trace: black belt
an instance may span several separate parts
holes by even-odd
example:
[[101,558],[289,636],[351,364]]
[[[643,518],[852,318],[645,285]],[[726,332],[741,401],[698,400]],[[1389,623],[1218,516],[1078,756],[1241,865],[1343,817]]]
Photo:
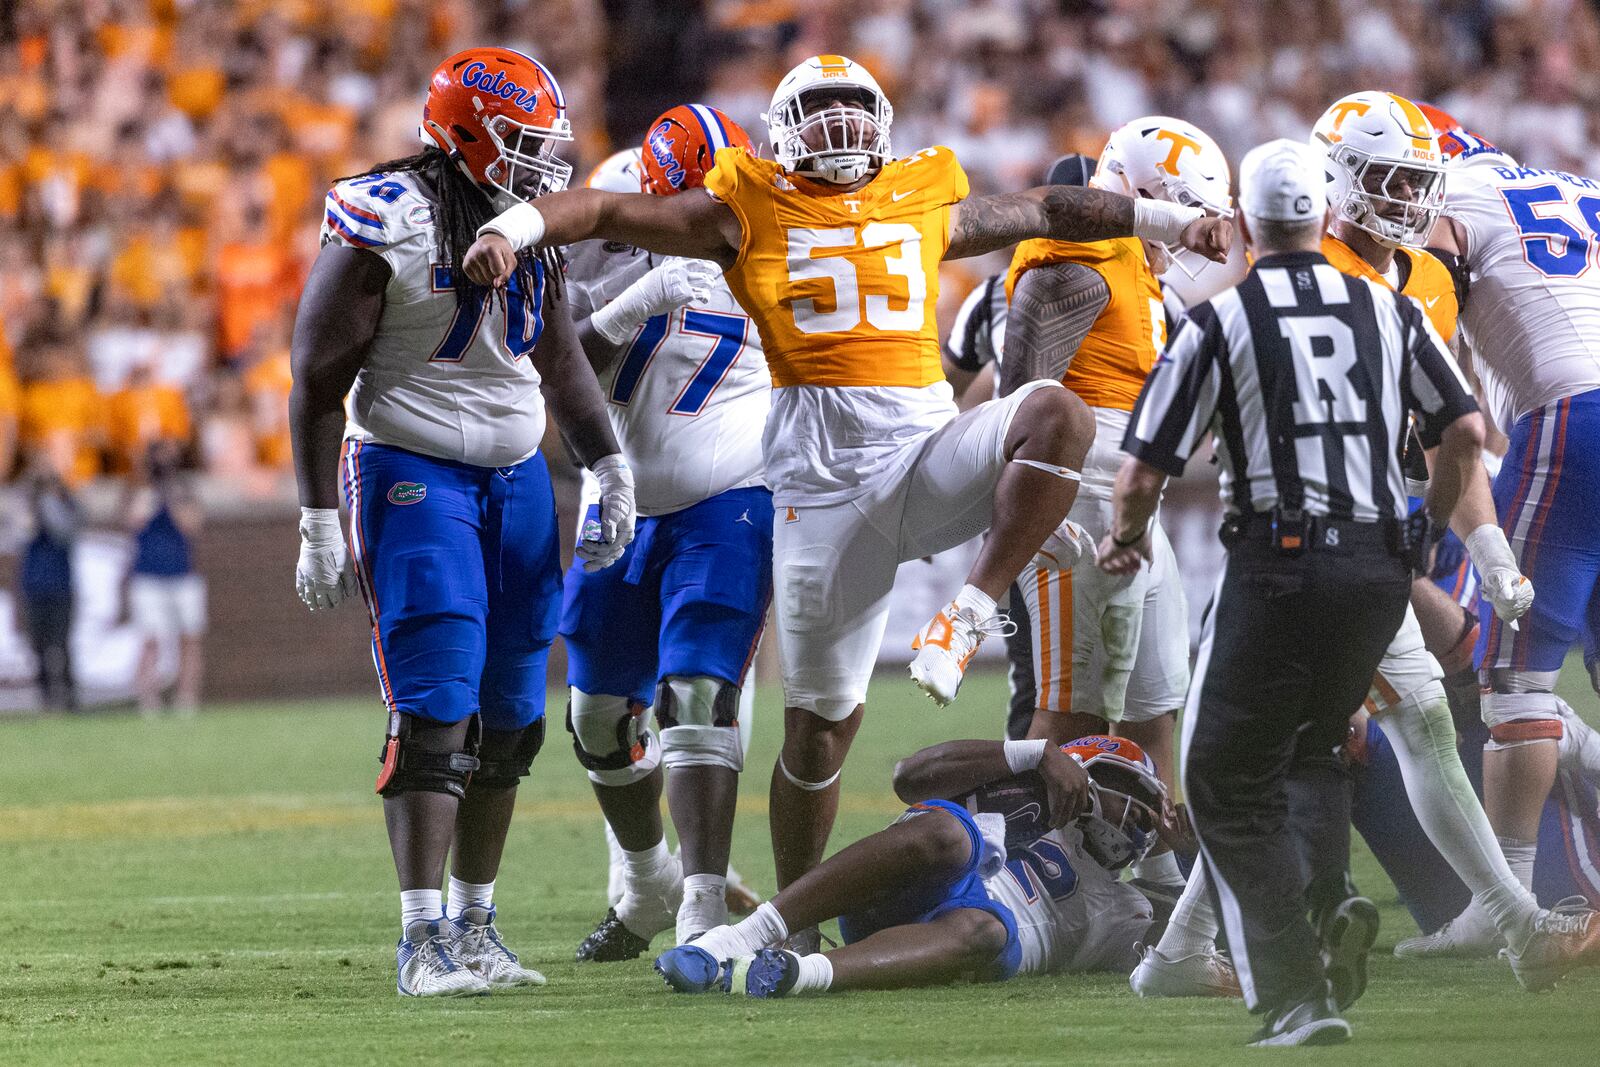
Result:
[[1277,549],[1281,555],[1296,556],[1308,551],[1328,551],[1377,550],[1393,556],[1403,556],[1406,548],[1406,529],[1398,520],[1388,516],[1369,522],[1331,518],[1285,509],[1275,509],[1269,512],[1254,512],[1247,515],[1228,515],[1218,533],[1223,545],[1228,548],[1247,543],[1266,545]]

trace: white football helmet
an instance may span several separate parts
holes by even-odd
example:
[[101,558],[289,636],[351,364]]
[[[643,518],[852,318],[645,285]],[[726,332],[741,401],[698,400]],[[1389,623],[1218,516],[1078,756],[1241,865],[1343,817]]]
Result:
[[1421,247],[1444,205],[1445,169],[1437,136],[1427,117],[1412,101],[1388,92],[1366,91],[1349,95],[1332,104],[1313,127],[1310,144],[1324,153],[1327,162],[1328,200],[1337,217],[1350,222],[1385,245]]
[[584,182],[584,187],[613,192],[640,193],[642,188],[642,148],[635,146],[617,152],[608,157],[595,167]]
[[[1230,191],[1231,174],[1225,155],[1210,136],[1190,123],[1172,117],[1155,115],[1132,120],[1113,132],[1101,154],[1091,186],[1136,198],[1146,197],[1204,209],[1210,215],[1229,219],[1233,213]],[[1151,267],[1158,274],[1174,264],[1192,279],[1207,261],[1173,246],[1157,246],[1152,250]]]
[[893,110],[874,77],[864,67],[841,55],[821,55],[808,58],[785,75],[775,91],[765,119],[776,161],[789,172],[833,184],[850,185],[892,161],[890,138]]

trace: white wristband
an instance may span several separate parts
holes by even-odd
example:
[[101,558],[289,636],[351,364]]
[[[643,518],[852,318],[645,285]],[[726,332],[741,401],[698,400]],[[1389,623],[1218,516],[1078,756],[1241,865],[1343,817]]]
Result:
[[1013,774],[1019,774],[1037,768],[1042,762],[1048,740],[1042,738],[1030,740],[1007,740],[1002,744],[1008,766]]
[[488,233],[495,233],[505,238],[517,252],[539,243],[546,231],[546,224],[541,213],[530,203],[523,202],[516,204],[478,228],[475,235],[480,238]]
[[1496,524],[1486,523],[1472,531],[1464,541],[1470,558],[1480,574],[1486,575],[1495,570],[1504,569],[1519,573],[1519,567],[1503,531]]
[[630,338],[634,330],[650,316],[640,313],[635,301],[629,299],[630,294],[626,292],[590,315],[590,324],[594,331],[613,345],[621,345]]
[[1133,236],[1162,245],[1177,244],[1188,225],[1205,215],[1204,210],[1197,207],[1190,207],[1144,197],[1134,200]]
[[343,534],[339,519],[339,512],[337,508],[319,508],[301,507],[301,518],[299,529],[302,539],[315,544],[324,544],[343,540]]

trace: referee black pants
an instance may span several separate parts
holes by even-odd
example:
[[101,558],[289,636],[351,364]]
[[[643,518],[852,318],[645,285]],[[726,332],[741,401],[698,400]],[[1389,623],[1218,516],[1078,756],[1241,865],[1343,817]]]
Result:
[[1346,736],[1348,719],[1362,703],[1380,659],[1403,619],[1410,583],[1404,565],[1390,553],[1375,527],[1353,537],[1342,528],[1343,547],[1321,545],[1296,557],[1283,556],[1269,544],[1246,541],[1231,548],[1221,586],[1208,614],[1184,726],[1184,787],[1247,1003],[1253,1011],[1273,1011],[1327,989],[1317,941],[1307,917],[1307,885],[1343,876],[1349,849],[1349,792],[1334,752]]

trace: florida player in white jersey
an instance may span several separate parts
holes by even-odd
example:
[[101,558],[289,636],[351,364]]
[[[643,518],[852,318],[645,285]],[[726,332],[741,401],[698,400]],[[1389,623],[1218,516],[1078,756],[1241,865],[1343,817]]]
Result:
[[[422,121],[423,152],[337,183],[327,195],[321,249],[301,298],[294,334],[291,424],[302,511],[297,587],[312,610],[335,607],[351,588],[338,513],[341,444],[355,578],[370,610],[373,655],[389,722],[378,783],[402,894],[397,987],[403,996],[475,995],[496,987],[543,984],[542,975],[521,965],[499,936],[492,893],[517,791],[544,739],[545,667],[560,608],[561,576],[554,499],[540,446],[546,423],[542,389],[573,452],[598,478],[604,502],[594,533],[577,548],[589,568],[616,561],[633,534],[633,489],[594,375],[573,333],[553,256],[519,258],[513,283],[499,294],[471,285],[458,267],[476,228],[499,208],[565,185],[570,168],[553,157],[554,146],[572,135],[559,85],[543,64],[507,48],[478,48],[449,57],[432,75]],[[449,913],[443,911],[441,882],[451,854]]]
[[[957,980],[999,981],[1020,974],[1107,971],[1126,974],[1153,921],[1150,902],[1117,874],[1149,849],[1172,812],[1152,761],[1130,740],[1093,734],[1057,747],[1046,741],[954,741],[924,749],[896,766],[895,789],[912,806],[890,827],[847,847],[790,885],[736,926],[719,928],[657,957],[656,969],[674,990],[693,993],[718,990],[758,997],[777,997],[836,990],[922,986]],[[802,955],[781,948],[788,931],[836,917],[845,945],[832,951]],[[1089,805],[1081,816],[1075,794],[1087,788]],[[1072,773],[1079,767],[1088,772],[1088,783]]]
[[[1600,405],[1600,267],[1594,263],[1600,226],[1600,181],[1559,171],[1523,166],[1476,135],[1457,127],[1441,139],[1452,160],[1444,211],[1429,243],[1458,255],[1469,279],[1460,325],[1493,414],[1510,436],[1510,447],[1493,486],[1500,522],[1522,569],[1540,590],[1527,616],[1514,629],[1484,609],[1476,657],[1483,687],[1482,714],[1491,736],[1484,753],[1485,807],[1510,866],[1525,886],[1531,884],[1541,811],[1562,759],[1583,759],[1581,723],[1554,689],[1568,651],[1581,642],[1589,655],[1591,683],[1600,691],[1600,673],[1592,656],[1600,629]],[[1492,929],[1476,903],[1442,931],[1441,952],[1471,942],[1495,945]],[[1586,959],[1600,958],[1600,920],[1587,912],[1569,917]]]
[[[650,254],[622,244],[592,241],[574,248],[569,273],[579,334],[606,392],[608,414],[635,473],[641,520],[621,566],[594,574],[569,574],[561,630],[567,642],[571,693],[568,727],[623,855],[622,897],[577,951],[579,961],[633,959],[675,921],[680,942],[726,922],[725,884],[739,773],[742,769],[741,688],[761,631],[771,589],[771,496],[762,479],[761,437],[770,403],[770,381],[759,340],[712,263]],[[718,148],[751,144],[743,130],[714,108],[691,104],[672,108],[652,123],[632,189],[668,197],[700,186]],[[681,842],[678,858],[668,853],[659,808],[664,766],[669,807]],[[652,704],[661,735],[648,726]]]

